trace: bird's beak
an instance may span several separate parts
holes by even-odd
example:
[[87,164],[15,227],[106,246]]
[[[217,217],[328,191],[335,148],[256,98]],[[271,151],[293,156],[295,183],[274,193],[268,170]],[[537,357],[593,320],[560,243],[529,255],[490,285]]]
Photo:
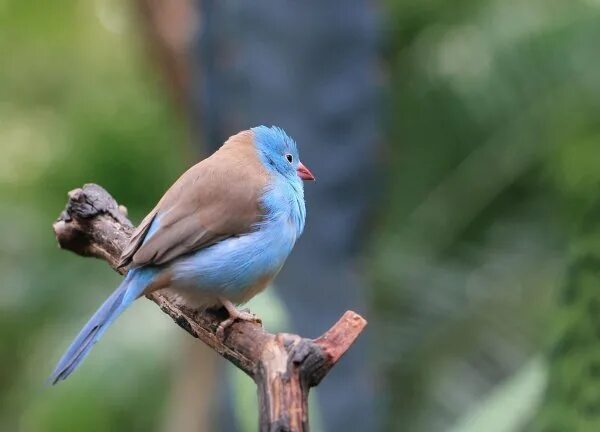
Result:
[[316,179],[315,178],[308,168],[306,167],[301,163],[299,163],[297,169],[297,173],[299,177],[303,180],[307,181],[308,180],[313,181]]

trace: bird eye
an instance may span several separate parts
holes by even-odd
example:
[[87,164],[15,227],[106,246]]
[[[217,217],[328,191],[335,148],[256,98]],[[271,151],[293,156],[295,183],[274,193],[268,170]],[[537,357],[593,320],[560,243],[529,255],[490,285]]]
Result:
[[293,156],[290,154],[286,154],[285,156],[289,163],[292,163],[293,161]]

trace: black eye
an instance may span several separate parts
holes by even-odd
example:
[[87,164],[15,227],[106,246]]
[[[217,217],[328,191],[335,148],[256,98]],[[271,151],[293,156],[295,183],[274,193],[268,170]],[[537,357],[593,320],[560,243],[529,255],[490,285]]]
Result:
[[285,156],[289,163],[292,163],[293,161],[293,156],[290,154],[286,154]]

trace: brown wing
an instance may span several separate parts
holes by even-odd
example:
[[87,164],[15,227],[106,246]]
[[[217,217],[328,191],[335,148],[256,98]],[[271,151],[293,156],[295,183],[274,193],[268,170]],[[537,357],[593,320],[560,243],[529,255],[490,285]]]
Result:
[[[211,245],[225,238],[249,232],[254,224],[260,221],[263,215],[260,205],[260,197],[267,185],[269,175],[259,159],[252,141],[252,131],[246,131],[233,136],[213,155],[192,167],[177,180],[135,231],[128,245],[123,252],[119,266],[139,266],[164,264],[179,256]],[[145,242],[149,229],[157,217],[159,226]]]

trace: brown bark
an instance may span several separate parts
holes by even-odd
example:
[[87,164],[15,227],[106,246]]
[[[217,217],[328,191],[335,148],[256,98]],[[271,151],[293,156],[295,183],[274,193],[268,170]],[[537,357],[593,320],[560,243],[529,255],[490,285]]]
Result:
[[[258,388],[261,431],[308,431],[308,393],[310,388],[317,385],[347,350],[365,327],[366,321],[355,312],[347,311],[334,326],[319,338],[312,340],[289,334],[272,334],[265,331],[260,324],[249,322],[236,322],[228,328],[223,339],[217,338],[216,331],[221,321],[227,317],[224,310],[194,310],[158,292],[147,296],[153,301],[181,327],[193,336],[200,339],[216,352],[230,361],[255,380]],[[120,254],[134,229],[127,217],[125,208],[121,206],[99,185],[90,184],[70,192],[67,206],[53,226],[59,245],[80,255],[104,259],[115,270]]]

